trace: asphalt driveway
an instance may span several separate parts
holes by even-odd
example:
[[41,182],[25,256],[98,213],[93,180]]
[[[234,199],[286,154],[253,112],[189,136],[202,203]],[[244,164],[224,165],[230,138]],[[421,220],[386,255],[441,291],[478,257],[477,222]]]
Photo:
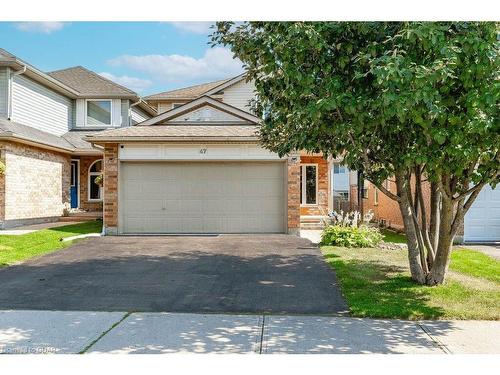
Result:
[[0,309],[104,311],[140,311],[258,313],[316,314],[339,314],[348,310],[340,292],[335,275],[323,260],[320,251],[307,240],[293,236],[283,235],[222,235],[193,237],[180,236],[126,237],[105,237],[88,239],[69,248],[17,265],[0,269]]

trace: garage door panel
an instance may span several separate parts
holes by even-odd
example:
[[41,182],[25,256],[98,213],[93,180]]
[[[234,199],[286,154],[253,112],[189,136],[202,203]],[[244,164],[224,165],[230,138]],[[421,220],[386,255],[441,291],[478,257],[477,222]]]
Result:
[[473,242],[474,241],[500,241],[500,186],[493,190],[490,186],[486,186],[482,190],[473,204],[465,216],[464,225],[464,237],[465,241]]
[[284,163],[264,163],[236,162],[226,163],[216,162],[198,163],[191,163],[125,163],[121,164],[120,231],[124,233],[211,233],[284,232],[285,212]]

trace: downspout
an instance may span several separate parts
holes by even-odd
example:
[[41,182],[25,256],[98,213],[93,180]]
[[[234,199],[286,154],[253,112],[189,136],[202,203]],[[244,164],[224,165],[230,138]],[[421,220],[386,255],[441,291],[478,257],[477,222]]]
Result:
[[22,69],[19,71],[12,73],[10,73],[9,82],[8,89],[9,87],[8,102],[8,114],[7,116],[8,120],[11,120],[12,112],[12,87],[13,77],[19,75],[23,74],[27,71],[27,67],[25,64]]
[[143,102],[143,100],[142,98],[138,98],[140,99],[136,102],[131,104],[129,107],[128,118],[129,116],[128,123],[130,127],[132,124],[132,107],[133,107]]

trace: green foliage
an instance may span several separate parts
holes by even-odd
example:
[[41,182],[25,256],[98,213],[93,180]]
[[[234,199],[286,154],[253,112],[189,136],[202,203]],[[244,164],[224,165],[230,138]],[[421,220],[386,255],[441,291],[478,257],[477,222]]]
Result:
[[0,162],[0,176],[4,175],[5,173],[6,168],[5,164],[1,161]]
[[212,37],[213,43],[227,45],[245,65],[249,79],[255,80],[258,99],[252,106],[264,118],[260,131],[261,140],[268,149],[283,155],[295,150],[305,150],[343,157],[350,169],[362,171],[368,180],[379,184],[396,171],[425,165],[427,175],[433,180],[445,175],[458,194],[468,190],[470,183],[489,182],[494,185],[499,181],[500,139],[499,103],[500,99],[500,67],[498,34],[499,26],[494,22],[246,22],[238,25],[228,22],[219,22]]
[[101,174],[97,176],[94,180],[95,183],[100,186],[103,184],[103,174]]
[[383,237],[378,228],[365,226],[351,227],[333,225],[324,229],[321,239],[321,244],[326,245],[348,247],[373,247],[379,244]]

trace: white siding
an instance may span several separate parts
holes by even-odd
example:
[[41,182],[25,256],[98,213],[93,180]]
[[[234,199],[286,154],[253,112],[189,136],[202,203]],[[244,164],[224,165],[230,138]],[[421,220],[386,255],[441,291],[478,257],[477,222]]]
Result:
[[2,117],[6,118],[8,115],[8,84],[9,68],[5,68],[0,67],[0,117]]
[[150,116],[140,109],[135,106],[131,108],[131,124],[136,124],[144,121],[152,117]]
[[230,123],[239,122],[245,122],[240,118],[223,111],[214,108],[207,105],[202,107],[191,112],[186,113],[172,119],[168,122],[173,122],[177,123],[182,122],[232,122]]
[[238,83],[223,90],[224,91],[223,98],[223,102],[248,112],[250,111],[249,105],[249,101],[255,97],[255,87],[252,81],[247,83],[243,80]]
[[160,103],[162,102],[158,103],[158,107],[157,108],[158,114],[165,112],[173,108],[171,103]]
[[129,109],[130,101],[128,100],[121,100],[121,113],[122,119],[121,126],[128,126],[129,124]]
[[72,123],[73,103],[71,99],[57,93],[41,85],[22,75],[13,76],[12,85],[12,120],[16,122],[36,128],[43,131],[57,135],[61,135],[67,132]]
[[235,145],[212,144],[208,145],[204,144],[191,144],[187,145],[181,144],[150,144],[146,145],[126,144],[119,148],[119,159],[131,161],[134,160],[167,160],[171,161],[192,160],[246,160],[273,161],[282,160],[279,155],[271,152],[257,145]]

